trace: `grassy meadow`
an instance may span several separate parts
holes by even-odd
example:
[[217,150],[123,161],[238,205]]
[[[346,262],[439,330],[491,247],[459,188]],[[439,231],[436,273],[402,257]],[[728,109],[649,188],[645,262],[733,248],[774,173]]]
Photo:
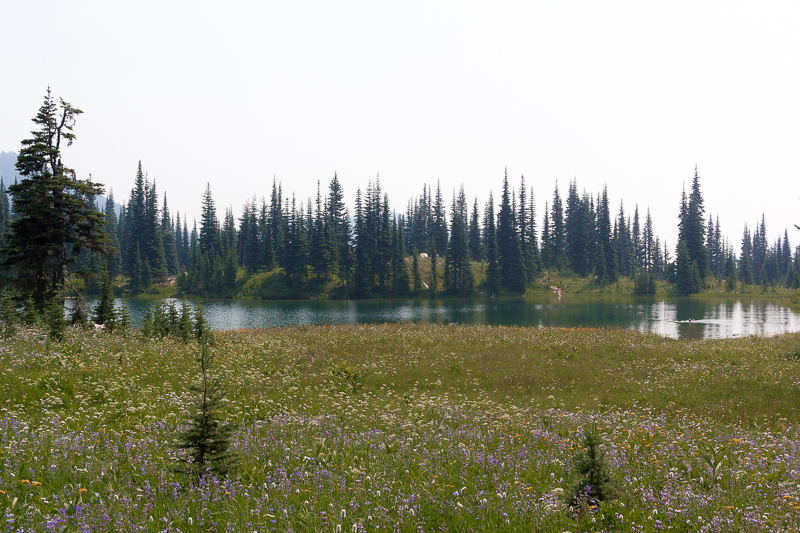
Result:
[[[195,407],[189,385],[197,382],[197,344],[170,338],[146,339],[138,331],[123,335],[72,329],[56,344],[35,328],[21,329],[0,343],[0,508],[4,531],[234,531],[238,532],[481,531],[794,531],[800,528],[800,335],[697,341],[682,341],[626,331],[411,325],[407,324],[294,328],[215,333],[216,373],[226,386],[225,415],[235,429],[232,444],[239,461],[235,474],[223,479],[208,475],[196,484],[180,472],[186,453],[175,446],[178,433]],[[566,498],[579,478],[575,463],[585,426],[597,422],[617,498],[580,510]]]

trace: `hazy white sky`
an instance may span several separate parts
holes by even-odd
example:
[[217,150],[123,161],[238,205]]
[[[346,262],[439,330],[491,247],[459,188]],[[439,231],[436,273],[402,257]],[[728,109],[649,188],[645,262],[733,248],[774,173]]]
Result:
[[800,2],[750,2],[399,2],[160,2],[28,1],[1,6],[0,151],[18,151],[47,88],[85,112],[76,126],[77,142],[65,152],[64,163],[112,188],[118,200],[128,197],[139,159],[175,211],[197,217],[207,181],[219,209],[232,205],[238,215],[247,197],[269,195],[273,176],[302,199],[315,194],[318,179],[325,188],[336,170],[349,203],[377,172],[394,208],[403,212],[407,199],[439,179],[449,204],[453,188],[464,182],[468,197],[485,201],[491,188],[498,198],[505,166],[515,186],[522,174],[535,190],[540,216],[557,180],[563,195],[574,176],[580,189],[596,193],[606,183],[614,206],[650,208],[658,234],[674,248],[680,191],[698,165],[707,213],[719,214],[723,232],[738,243],[745,222],[752,227],[765,211],[771,241],[788,226],[793,245],[800,243],[800,218]]

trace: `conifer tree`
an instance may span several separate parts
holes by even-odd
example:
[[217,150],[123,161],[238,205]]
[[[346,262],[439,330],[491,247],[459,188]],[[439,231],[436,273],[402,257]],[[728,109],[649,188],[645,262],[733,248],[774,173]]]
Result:
[[481,261],[485,259],[485,254],[483,245],[481,241],[478,207],[478,202],[476,196],[474,203],[469,226],[469,249],[470,257],[475,261]]
[[145,232],[145,181],[141,161],[139,161],[138,168],[125,213],[123,249],[132,251],[123,255],[123,265],[125,273],[129,276],[133,278],[137,259],[132,252],[138,248],[140,254],[138,260],[142,260],[141,253],[144,249],[141,240]]
[[[11,203],[9,199],[4,181],[0,177],[0,250],[7,245],[7,233],[9,232],[11,221]],[[4,255],[0,255],[0,262],[4,259]]]
[[176,275],[178,271],[178,255],[176,245],[175,232],[172,226],[172,221],[167,204],[167,197],[165,191],[163,200],[163,204],[161,212],[161,222],[160,227],[162,239],[162,247],[164,251],[167,273],[172,276]]
[[248,273],[252,274],[258,271],[263,265],[262,243],[260,241],[260,236],[265,237],[267,232],[260,229],[257,213],[257,209],[255,197],[253,197],[252,202],[248,202],[245,207],[242,219],[240,235],[242,242],[242,263]]
[[633,264],[636,270],[644,269],[644,253],[638,209],[638,203],[635,207],[633,222],[631,228],[631,244],[633,251],[633,255],[634,259]]
[[94,321],[96,324],[105,325],[108,330],[112,331],[116,317],[116,311],[114,305],[114,300],[108,267],[104,265],[104,269],[101,277],[99,301],[95,307]]
[[498,294],[500,287],[500,274],[498,254],[498,248],[494,212],[493,197],[491,191],[490,193],[486,208],[486,214],[484,218],[484,230],[487,254],[486,281],[486,285],[490,295]]
[[523,256],[527,278],[529,283],[534,281],[541,273],[542,268],[536,233],[536,219],[535,201],[533,189],[531,187],[527,202],[525,198],[525,184],[523,175],[521,180],[520,191],[519,213],[520,219],[520,240],[523,251]]
[[736,288],[737,282],[737,278],[736,267],[734,257],[732,252],[730,253],[726,253],[726,265],[725,272],[726,284],[726,288],[729,292],[733,292]]
[[187,266],[185,242],[183,236],[183,228],[181,221],[180,214],[176,213],[175,219],[173,224],[174,234],[177,265],[179,275]]
[[688,251],[685,241],[681,240],[678,247],[677,256],[676,290],[683,295],[688,295],[695,292],[693,266],[690,262]]
[[445,258],[445,291],[458,297],[466,297],[472,293],[474,282],[469,255],[467,229],[465,225],[467,208],[463,185],[460,190],[458,198],[454,198],[451,210],[451,234]]
[[323,200],[321,194],[320,183],[318,180],[317,187],[316,205],[312,227],[310,228],[310,241],[309,245],[310,249],[309,259],[316,278],[322,281],[326,281],[332,272],[333,262],[336,252],[336,244],[330,233],[331,229],[331,225],[327,216],[327,210],[323,204]]
[[412,276],[413,288],[414,296],[418,296],[421,292],[422,288],[422,280],[419,268],[419,254],[416,248],[413,248],[412,255]]
[[109,236],[109,245],[118,253],[110,253],[106,256],[109,275],[112,279],[121,273],[121,259],[120,255],[122,252],[119,239],[118,230],[118,225],[115,202],[113,192],[110,192],[106,200],[105,209],[106,229]]
[[434,238],[437,250],[443,251],[447,250],[448,237],[447,216],[439,182],[437,181],[435,200],[432,213],[431,228],[432,237]]
[[623,202],[621,200],[619,215],[615,222],[614,242],[617,258],[617,262],[620,274],[626,276],[633,276],[635,263],[630,228],[630,219],[626,219]]
[[739,263],[740,269],[739,273],[742,283],[752,285],[755,278],[752,266],[752,261],[751,240],[749,231],[747,225],[745,225],[742,241],[741,251],[741,255]]
[[598,246],[598,256],[596,264],[595,273],[597,278],[596,283],[602,286],[608,282],[608,278],[606,270],[607,263],[603,246]]
[[379,224],[380,230],[377,236],[376,245],[376,256],[378,260],[375,268],[378,280],[378,284],[379,292],[385,294],[391,290],[391,280],[392,274],[391,270],[392,262],[392,244],[391,217],[389,211],[389,202],[388,195],[384,194],[383,199],[383,203],[375,207],[379,210]]
[[210,183],[207,183],[207,187],[203,198],[200,228],[198,239],[198,243],[201,251],[206,252],[219,251],[219,226],[214,203],[211,194],[210,187]]
[[503,189],[497,227],[497,251],[501,286],[513,292],[524,293],[527,277],[518,234],[515,214],[511,204],[511,196],[506,172],[503,183]]
[[410,283],[409,274],[405,264],[405,255],[403,223],[402,218],[396,226],[396,233],[395,276],[395,283],[394,292],[396,296],[408,296],[410,288]]
[[44,319],[49,340],[60,342],[65,334],[67,324],[64,318],[64,314],[63,297],[57,296],[51,299],[46,306]]
[[237,238],[236,234],[235,221],[232,208],[228,207],[225,211],[225,216],[220,233],[220,253],[223,255],[227,255],[229,251],[236,251],[236,242]]
[[436,298],[438,291],[438,284],[437,261],[437,252],[435,242],[432,236],[430,243],[430,267],[429,290],[431,298]]
[[581,450],[576,456],[576,470],[581,476],[568,499],[568,504],[582,508],[596,507],[599,502],[616,499],[618,491],[612,480],[608,471],[609,467],[606,459],[604,450],[599,446],[604,443],[595,421],[590,427],[584,428],[584,437]]
[[643,264],[644,268],[650,272],[654,272],[654,252],[658,249],[655,245],[654,235],[652,221],[648,206],[645,222],[642,238]]
[[609,203],[607,191],[605,185],[598,204],[598,210],[597,214],[598,220],[598,246],[603,247],[603,255],[606,261],[605,268],[605,277],[609,283],[616,283],[618,279],[618,265],[616,253],[611,240],[612,234]]
[[215,378],[211,376],[214,359],[214,355],[204,340],[196,360],[201,371],[199,383],[189,388],[196,396],[194,413],[189,421],[189,427],[179,435],[178,449],[186,450],[191,461],[189,465],[189,473],[196,482],[205,474],[209,473],[223,477],[231,472],[235,464],[234,455],[229,451],[232,427],[222,422],[222,403],[225,393],[219,377]]
[[546,201],[543,222],[541,254],[541,261],[544,268],[550,269],[553,265],[552,257],[553,253],[550,228],[549,205]]
[[696,168],[692,183],[691,192],[686,202],[686,206],[681,218],[680,237],[685,243],[690,263],[697,263],[697,270],[694,276],[696,284],[693,290],[697,291],[703,288],[705,278],[708,274],[709,268],[709,257],[708,250],[705,245],[706,228],[705,224],[703,199],[700,191],[699,176]]
[[357,188],[355,206],[356,211],[355,226],[355,257],[353,275],[353,293],[356,298],[365,298],[369,297],[372,284],[371,262],[369,258],[369,244],[365,217],[360,189]]
[[129,255],[133,256],[134,264],[130,271],[130,281],[129,283],[131,291],[135,294],[142,291],[144,287],[143,276],[143,271],[139,246],[137,243],[134,253]]
[[258,241],[259,245],[257,266],[254,268],[269,271],[273,269],[276,261],[275,246],[273,228],[274,222],[271,217],[272,213],[271,207],[267,205],[265,198],[262,198],[260,208],[258,214]]
[[344,193],[336,173],[329,186],[327,206],[328,214],[328,224],[330,228],[330,238],[333,244],[331,248],[331,262],[338,270],[339,277],[346,282],[350,277],[350,231],[347,211],[344,200]]
[[191,246],[191,240],[190,235],[188,229],[188,220],[186,214],[184,214],[182,233],[181,237],[183,242],[182,246],[183,260],[183,266],[187,269],[192,268],[193,252]]
[[567,209],[565,226],[566,240],[566,253],[571,269],[582,278],[589,275],[589,248],[592,242],[592,235],[594,231],[593,222],[590,218],[588,201],[581,199],[578,194],[576,181],[574,179],[570,184],[567,199]]
[[33,121],[38,126],[31,139],[24,139],[15,167],[23,179],[9,188],[13,201],[13,209],[16,219],[11,222],[6,244],[0,251],[4,259],[1,265],[13,273],[12,281],[23,298],[32,295],[39,309],[44,309],[50,301],[60,298],[69,270],[77,261],[82,250],[103,254],[109,251],[104,216],[94,208],[94,198],[104,192],[102,186],[89,180],[78,180],[73,169],[66,168],[62,162],[61,142],[70,146],[75,139],[73,129],[76,119],[82,112],[61,99],[58,105],[48,89],[44,102]]
[[274,263],[279,264],[283,261],[283,248],[284,238],[283,234],[285,225],[284,218],[282,192],[281,186],[276,184],[275,179],[273,179],[273,184],[269,209],[269,228],[271,233],[272,255]]
[[562,202],[559,191],[557,182],[556,182],[550,214],[551,220],[550,234],[551,257],[552,267],[556,270],[561,270],[567,267],[566,242],[566,235],[564,221]]

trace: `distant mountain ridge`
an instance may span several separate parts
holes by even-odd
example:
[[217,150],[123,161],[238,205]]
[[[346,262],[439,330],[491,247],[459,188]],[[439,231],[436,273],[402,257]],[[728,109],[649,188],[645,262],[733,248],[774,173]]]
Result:
[[[15,152],[0,152],[0,178],[3,182],[6,188],[10,185],[14,184],[15,180],[22,179],[15,167],[18,154]],[[101,195],[97,197],[98,208],[102,211],[105,209],[106,197]],[[121,206],[118,204],[115,205],[116,210],[118,216],[121,211]]]

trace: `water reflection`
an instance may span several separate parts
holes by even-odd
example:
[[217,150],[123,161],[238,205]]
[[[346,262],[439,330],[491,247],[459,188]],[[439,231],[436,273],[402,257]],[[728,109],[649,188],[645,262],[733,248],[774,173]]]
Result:
[[[675,338],[722,338],[751,335],[771,335],[787,332],[800,331],[800,317],[790,309],[772,300],[717,298],[696,299],[682,298],[635,298],[629,297],[609,298],[566,296],[561,299],[547,297],[535,301],[518,298],[496,299],[378,300],[356,301],[265,301],[203,300],[207,318],[213,328],[222,330],[311,325],[408,322],[419,323],[505,325],[544,327],[602,327],[638,330]],[[146,307],[150,302],[146,300],[130,300],[128,304],[135,324],[140,324]],[[193,309],[196,302],[189,299],[188,303]]]

